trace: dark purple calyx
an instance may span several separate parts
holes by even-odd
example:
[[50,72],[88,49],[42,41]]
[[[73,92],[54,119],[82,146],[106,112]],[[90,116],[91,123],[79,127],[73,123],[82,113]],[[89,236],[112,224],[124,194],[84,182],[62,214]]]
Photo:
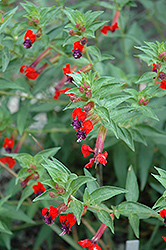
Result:
[[24,44],[23,42],[24,48],[26,48],[27,49],[31,47],[32,45],[31,40],[29,39],[25,39]]
[[87,136],[85,132],[83,131],[78,131],[76,134],[76,135],[78,138],[77,142],[81,142],[82,140],[86,139]]
[[74,121],[73,119],[72,125],[74,129],[79,130],[82,126],[81,120],[79,119],[80,120],[75,119]]
[[82,55],[81,51],[79,50],[81,49],[75,49],[73,55],[73,56],[75,59],[79,59]]
[[44,216],[44,222],[47,224],[53,224],[52,216],[48,217],[49,216]]

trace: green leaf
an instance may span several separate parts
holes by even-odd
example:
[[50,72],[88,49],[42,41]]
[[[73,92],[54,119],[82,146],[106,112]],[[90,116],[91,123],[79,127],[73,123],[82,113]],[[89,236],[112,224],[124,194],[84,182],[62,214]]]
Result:
[[139,238],[139,216],[138,218],[137,214],[130,214],[129,217],[129,222],[137,238]]
[[165,207],[166,203],[165,198],[164,196],[161,196],[155,203],[153,207],[153,209],[154,209],[158,207]]
[[110,120],[110,118],[109,113],[107,108],[102,106],[99,106],[95,108],[95,111],[101,118],[107,122],[111,121]]
[[150,208],[140,203],[136,202],[127,201],[125,202],[124,202],[117,206],[116,208],[119,213],[125,216],[129,216],[131,214],[137,214],[140,220],[141,219],[146,219],[152,216],[152,215],[156,217],[158,217],[158,213],[153,210]]
[[140,111],[146,116],[154,119],[158,121],[159,121],[159,119],[153,110],[153,109],[147,106],[146,106],[140,105],[142,106],[139,106]]
[[90,204],[90,195],[88,191],[88,188],[85,188],[83,197],[83,201],[87,204]]
[[40,249],[41,244],[47,239],[49,238],[52,232],[52,229],[47,226],[49,225],[43,225],[39,231],[35,240],[35,243],[33,247],[33,250],[37,250]]
[[5,245],[8,250],[12,250],[11,247],[11,235],[5,233],[1,233],[1,238]]
[[16,12],[18,8],[18,6],[16,7],[10,11],[5,14],[4,16],[4,20],[5,20],[2,24],[0,28],[0,33],[4,31],[5,28],[8,24],[13,16]]
[[30,106],[30,102],[28,101],[27,103],[22,106],[21,107],[18,112],[17,117],[17,125],[20,136],[21,135],[23,134],[26,124],[29,112]]
[[[94,190],[95,190],[100,187],[97,181],[92,181],[87,183],[87,188],[90,195]],[[88,176],[92,177],[91,173],[85,168],[84,167],[84,172],[85,176]]]
[[5,72],[7,68],[10,61],[10,55],[8,47],[5,46],[2,51],[2,72]]
[[130,166],[128,170],[127,178],[126,183],[126,190],[127,190],[129,191],[125,194],[127,202],[128,201],[132,201],[137,202],[137,201],[139,197],[139,190],[138,186],[137,179],[132,166]]
[[120,188],[112,186],[102,186],[104,187],[100,187],[93,191],[90,195],[90,201],[92,205],[93,203],[93,205],[101,203],[101,202],[109,199],[119,194],[126,193],[127,191],[127,190]]
[[82,212],[83,212],[83,205],[80,201],[76,200],[74,200],[70,202],[70,208],[75,216],[76,216],[78,225],[80,225]]
[[141,185],[141,190],[143,190],[146,184],[149,172],[149,171],[152,161],[154,153],[153,147],[147,147],[143,145],[140,145],[138,157],[138,161],[139,173]]
[[101,61],[101,53],[99,49],[95,46],[88,46],[87,49],[89,53],[95,55],[98,59],[98,61]]
[[84,184],[88,182],[94,181],[95,179],[95,178],[88,176],[78,176],[78,178],[71,181],[70,185],[69,185],[68,189],[71,189],[71,192],[74,193]]
[[55,168],[59,170],[68,174],[70,174],[71,173],[69,169],[58,160],[57,159],[52,157],[51,160],[47,159],[45,159],[46,163],[48,164],[48,168],[51,167],[53,167],[54,170]]
[[34,156],[34,160],[39,163],[39,164],[43,162],[44,158],[43,160],[43,157],[46,158],[54,156],[60,149],[60,147],[53,147],[55,148],[51,148],[44,150],[41,151]]
[[25,189],[23,189],[23,191],[21,195],[21,199],[20,197],[17,207],[17,211],[19,209],[24,200],[30,196],[34,193],[34,191],[32,187],[34,184],[34,182],[25,187]]
[[97,210],[97,215],[100,221],[110,228],[113,234],[114,232],[114,230],[113,221],[109,212],[102,210],[98,211]]
[[5,197],[0,199],[0,206],[1,206],[12,196],[10,195],[9,195]]
[[155,72],[147,72],[143,74],[138,80],[137,82],[136,80],[136,84],[144,83],[145,82],[150,82],[148,81],[152,82],[154,77],[158,76],[157,75],[157,73]]
[[100,6],[104,8],[109,9],[115,10],[116,9],[114,5],[104,1],[99,1],[101,2],[95,2],[94,5]]
[[12,232],[11,232],[3,221],[0,221],[0,232],[5,233],[12,235]]
[[53,200],[54,199],[55,201],[56,197],[52,198],[50,195],[50,192],[54,194],[58,197],[58,191],[52,188],[49,189],[45,191],[45,192],[40,195],[38,195],[35,199],[34,197],[33,202],[36,202],[41,200],[45,201],[46,200]]

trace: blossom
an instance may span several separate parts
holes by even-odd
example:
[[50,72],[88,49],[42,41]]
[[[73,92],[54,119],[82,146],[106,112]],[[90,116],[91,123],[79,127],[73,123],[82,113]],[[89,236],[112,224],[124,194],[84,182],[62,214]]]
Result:
[[116,12],[113,19],[111,26],[109,25],[105,26],[100,30],[102,34],[103,33],[105,36],[109,30],[112,32],[113,32],[117,29],[121,29],[120,28],[118,25],[118,20],[120,15],[120,11],[119,10],[117,11]]
[[14,145],[14,140],[12,139],[6,138],[5,137],[3,146],[8,153],[11,153],[12,149]]
[[101,249],[98,244],[98,242],[104,232],[107,227],[105,224],[102,224],[95,235],[91,240],[89,239],[81,240],[77,242],[83,247],[88,247],[89,250],[101,250]]
[[108,35],[107,34],[111,27],[112,26],[109,25],[105,26],[100,30],[102,34],[103,33],[104,35]]
[[73,54],[73,56],[75,59],[79,59],[82,55],[82,50],[83,52],[84,44],[83,46],[80,42],[80,40],[77,41],[73,43],[74,46],[72,50]]
[[85,120],[86,118],[86,112],[82,111],[80,107],[79,108],[75,108],[73,111],[72,116],[73,120],[72,125],[75,130],[76,128],[77,133],[76,135],[78,138],[77,142],[79,142],[85,139],[86,139],[87,135],[93,128],[93,123],[89,120]]
[[59,235],[64,235],[65,233],[69,233],[71,231],[71,227],[75,224],[76,220],[76,217],[71,213],[66,214],[68,215],[62,215],[64,216],[60,215],[59,218],[59,219],[62,225],[61,230],[62,228],[62,233]]
[[48,208],[43,208],[42,211],[42,215],[44,218],[44,222],[47,224],[52,224],[57,216],[58,216],[58,212],[56,207],[50,206],[48,210]]
[[164,219],[164,223],[166,226],[166,209],[162,209],[160,212],[161,219],[162,217]]
[[103,125],[101,125],[99,130],[95,146],[95,149],[93,150],[87,145],[83,144],[81,148],[82,153],[84,157],[86,157],[90,155],[92,152],[93,156],[94,157],[90,158],[89,163],[85,165],[85,168],[91,168],[94,162],[103,164],[105,167],[105,165],[107,162],[106,157],[107,159],[108,153],[105,151],[106,152],[102,153],[107,130]]
[[143,95],[141,99],[140,98],[138,102],[141,106],[142,105],[146,106],[148,103],[149,102],[147,98],[147,101]]
[[53,98],[57,100],[58,100],[59,97],[61,93],[65,93],[67,91],[71,89],[69,88],[64,88],[66,89],[59,90],[55,90],[55,94]]
[[13,168],[13,167],[16,163],[15,159],[11,158],[13,157],[6,156],[1,158],[0,157],[0,162],[5,163],[3,164],[7,163],[9,168]]
[[34,35],[32,30],[27,30],[24,37],[24,43],[23,43],[25,48],[27,49],[31,47],[32,45],[32,43],[34,43],[36,37],[35,33]]
[[86,240],[81,240],[77,242],[83,247],[88,247],[89,250],[101,250],[101,249],[97,243],[96,242],[92,242],[92,240],[88,239],[84,239]]
[[26,65],[22,65],[20,69],[20,73],[24,73],[27,78],[30,79],[35,80],[39,75],[40,74],[36,72],[34,68],[30,67],[31,66],[26,67]]
[[162,80],[160,83],[160,86],[159,87],[163,89],[166,89],[166,80]]
[[153,63],[152,66],[152,72],[156,72],[157,74],[157,69],[155,63]]
[[42,194],[42,193],[46,191],[45,187],[44,186],[41,182],[37,182],[37,185],[33,185],[32,188],[34,189],[34,193],[38,195],[37,196]]
[[166,243],[166,237],[163,236],[162,238],[163,238]]
[[63,74],[66,75],[71,73],[70,66],[70,64],[66,64],[66,67],[63,67]]

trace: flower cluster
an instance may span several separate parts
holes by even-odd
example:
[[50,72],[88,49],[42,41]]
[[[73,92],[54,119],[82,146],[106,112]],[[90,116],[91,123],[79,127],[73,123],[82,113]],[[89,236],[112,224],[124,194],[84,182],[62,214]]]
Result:
[[91,120],[85,120],[87,115],[87,113],[81,110],[80,106],[79,108],[75,108],[73,111],[72,116],[73,120],[72,125],[74,129],[76,129],[77,132],[76,135],[78,138],[77,142],[79,142],[85,139],[86,139],[87,135],[93,128],[93,124]]

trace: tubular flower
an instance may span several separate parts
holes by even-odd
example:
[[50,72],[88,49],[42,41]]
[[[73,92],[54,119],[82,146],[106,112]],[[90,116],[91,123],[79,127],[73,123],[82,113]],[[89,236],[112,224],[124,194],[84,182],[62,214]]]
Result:
[[165,242],[166,242],[166,237],[162,236],[164,237],[162,237]]
[[42,209],[42,215],[44,218],[44,222],[47,224],[53,224],[53,223],[55,219],[58,215],[58,212],[56,207],[50,206],[49,210],[48,208],[46,208]]
[[57,100],[58,100],[61,93],[65,93],[67,91],[71,89],[69,88],[64,88],[66,89],[59,90],[55,90],[55,94],[53,98]]
[[79,39],[78,41],[74,42],[73,45],[74,46],[72,50],[73,54],[73,57],[76,59],[80,59],[78,58],[82,57],[82,52],[84,47],[85,46],[81,44]]
[[22,65],[20,69],[20,73],[24,73],[27,78],[30,79],[35,80],[39,75],[40,74],[36,72],[34,68],[30,67],[31,66],[27,67],[26,65]]
[[41,182],[37,182],[37,185],[33,185],[32,187],[34,190],[34,192],[37,196],[40,195],[46,191],[45,187],[44,186]]
[[118,25],[118,20],[120,15],[120,11],[119,10],[117,11],[116,12],[113,19],[111,26],[110,25],[106,26],[104,26],[101,30],[101,34],[102,32],[105,36],[109,30],[112,32],[113,32],[117,29],[121,29],[120,28]]
[[110,25],[106,26],[105,26],[100,30],[102,34],[103,33],[105,35],[107,35],[108,31],[112,28],[111,27]]
[[166,226],[166,209],[162,209],[160,212],[161,219],[162,217],[164,219],[164,223]]
[[31,44],[35,42],[36,35],[32,33],[34,32],[31,30],[27,30],[24,37],[24,44],[23,42],[24,48],[26,48],[27,49],[31,47],[33,45]]
[[3,164],[7,163],[9,168],[12,169],[10,168],[14,168],[13,167],[16,163],[15,159],[14,159],[11,157],[8,156],[0,158],[0,162],[5,163]]
[[68,215],[59,216],[59,219],[62,225],[61,230],[62,228],[62,233],[59,235],[61,236],[65,234],[65,233],[69,233],[71,231],[71,227],[75,224],[76,220],[76,217],[71,213],[66,214]]
[[11,153],[12,149],[14,145],[14,140],[12,139],[6,138],[5,137],[3,146],[8,153]]
[[[80,107],[79,108],[75,108],[73,111],[72,115],[73,119],[72,125],[75,130],[76,128],[77,133],[76,135],[78,138],[77,142],[79,142],[85,139],[86,139],[87,135],[93,128],[93,123],[89,120],[85,120],[86,116],[86,112],[82,111]],[[78,119],[75,119],[76,118]]]
[[91,240],[89,239],[81,240],[77,242],[83,247],[88,247],[89,250],[101,250],[101,249],[98,244],[98,242],[104,232],[107,227],[105,224],[102,224],[98,230],[96,234]]
[[155,63],[153,63],[152,66],[152,72],[156,72],[157,74],[157,69]]

